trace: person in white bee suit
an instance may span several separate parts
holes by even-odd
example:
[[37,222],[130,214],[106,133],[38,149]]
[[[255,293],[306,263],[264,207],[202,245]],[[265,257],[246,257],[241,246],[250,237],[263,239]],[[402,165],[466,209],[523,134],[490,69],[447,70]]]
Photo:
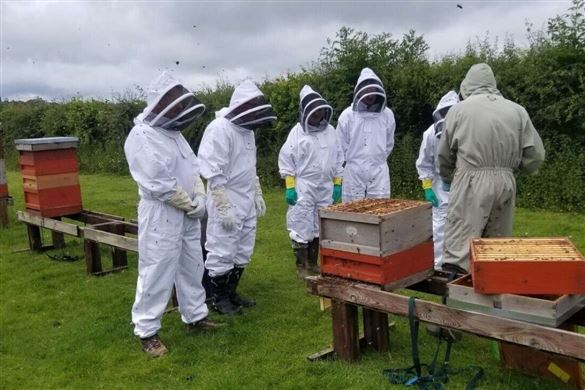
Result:
[[300,120],[291,130],[286,141],[280,150],[278,162],[280,175],[285,179],[286,190],[285,199],[289,206],[287,213],[287,226],[296,260],[297,273],[302,279],[310,273],[318,273],[319,229],[319,221],[318,210],[331,204],[340,202],[342,189],[341,182],[343,155],[340,142],[335,129],[330,125],[333,109],[321,95],[305,84],[300,93]]
[[460,86],[460,93],[463,100],[452,108],[446,116],[445,127],[438,146],[438,154],[440,174],[446,189],[450,190],[443,256],[443,270],[456,273],[466,273],[469,269],[469,239],[475,237],[511,237],[515,205],[516,187],[515,175],[520,172],[535,174],[544,160],[545,152],[542,141],[525,108],[503,97],[498,89],[492,69],[483,62],[470,68]]
[[440,176],[439,169],[439,164],[437,156],[437,146],[444,128],[445,122],[445,117],[452,106],[458,103],[459,99],[457,93],[453,91],[450,91],[442,97],[432,115],[433,123],[423,134],[422,142],[420,147],[419,154],[416,164],[417,171],[423,187],[425,200],[432,204],[433,223],[434,261],[434,266],[436,270],[441,270],[444,233],[444,227],[447,215],[448,199],[448,192],[444,190]]
[[265,214],[266,208],[256,170],[256,150],[254,129],[273,123],[276,118],[271,106],[253,82],[245,81],[234,90],[229,106],[216,112],[216,118],[206,127],[199,149],[199,155],[202,175],[208,182],[208,195],[207,203],[208,219],[206,248],[208,252],[205,264],[209,274],[212,297],[212,308],[222,314],[235,314],[240,312],[240,308],[254,306],[255,302],[239,295],[236,290],[245,268],[249,263],[254,248],[257,218]]
[[382,82],[370,68],[364,68],[361,72],[354,90],[354,96],[352,105],[344,110],[339,117],[337,127],[344,153],[345,165],[343,177],[343,202],[366,198],[390,198],[391,192],[390,175],[387,160],[392,151],[394,144],[394,135],[396,125],[393,112],[386,105],[386,95]]
[[208,319],[208,309],[205,303],[205,293],[201,283],[204,268],[200,243],[200,218],[204,215],[206,198],[204,186],[200,177],[197,158],[180,131],[186,127],[202,114],[205,108],[185,87],[168,72],[163,72],[147,89],[147,107],[134,120],[135,125],[126,139],[124,148],[131,175],[138,185],[140,200],[138,207],[138,251],[139,257],[138,276],[135,301],[132,310],[132,321],[134,325],[134,334],[140,338],[143,350],[154,357],[165,354],[167,350],[157,334],[161,326],[161,319],[175,285],[182,321],[194,328],[213,329],[220,325]]

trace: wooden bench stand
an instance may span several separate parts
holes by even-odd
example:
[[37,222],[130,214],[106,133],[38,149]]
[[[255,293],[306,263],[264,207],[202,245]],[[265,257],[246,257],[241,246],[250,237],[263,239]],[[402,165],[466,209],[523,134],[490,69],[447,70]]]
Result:
[[[315,276],[306,278],[308,292],[313,295],[332,299],[333,348],[309,356],[310,361],[335,354],[340,360],[355,361],[359,359],[360,348],[366,345],[382,351],[388,350],[387,313],[408,317],[408,307],[409,297],[392,292],[382,291],[379,287],[334,277]],[[535,324],[511,319],[454,308],[441,304],[418,299],[416,303],[416,317],[421,321],[444,327],[539,350],[585,362],[585,334]],[[446,276],[440,272],[428,280],[409,287],[420,291],[437,293],[445,290]],[[571,316],[565,323],[585,326],[585,308]],[[358,333],[358,306],[364,310],[364,337],[360,339]]]
[[[41,251],[48,249],[61,249],[65,247],[64,234],[83,239],[87,274],[102,275],[127,269],[127,251],[138,252],[137,238],[128,235],[138,235],[138,225],[132,221],[126,221],[123,217],[85,210],[80,213],[60,217],[46,218],[32,211],[17,211],[17,218],[26,224],[30,250]],[[112,269],[103,270],[101,260],[100,244],[106,245],[111,248],[112,260]],[[50,230],[52,238],[52,245],[43,245],[41,231],[41,227]],[[81,227],[80,223],[86,225]]]

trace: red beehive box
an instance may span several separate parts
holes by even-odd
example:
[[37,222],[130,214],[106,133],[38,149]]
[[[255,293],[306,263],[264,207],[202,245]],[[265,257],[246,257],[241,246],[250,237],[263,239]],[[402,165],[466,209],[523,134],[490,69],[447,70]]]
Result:
[[37,213],[44,217],[58,217],[82,212],[82,204],[80,187],[79,183],[77,153],[78,141],[77,137],[53,137],[51,138],[23,139],[15,141],[16,147],[20,154],[19,161],[23,182],[24,199],[27,210]]
[[433,271],[432,215],[430,203],[407,200],[387,199],[366,199],[333,206],[320,210],[321,273],[328,274],[394,288],[400,283],[412,284],[427,278]]
[[568,294],[585,294],[585,259],[568,238],[483,238],[471,240],[470,251],[471,265],[474,289],[477,293],[488,294],[495,294],[506,293],[532,295],[551,294],[559,295]]

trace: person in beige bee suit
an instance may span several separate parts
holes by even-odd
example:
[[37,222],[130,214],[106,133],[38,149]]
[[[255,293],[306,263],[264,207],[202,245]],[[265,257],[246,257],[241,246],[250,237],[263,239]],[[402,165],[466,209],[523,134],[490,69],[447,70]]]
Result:
[[496,81],[491,68],[485,62],[471,66],[460,86],[460,94],[463,101],[453,106],[446,116],[445,127],[438,146],[438,154],[440,175],[446,190],[450,191],[444,242],[443,270],[464,273],[469,270],[469,239],[473,237],[503,237],[511,235],[515,205],[516,187],[515,173],[522,172],[530,174],[536,173],[544,160],[545,152],[542,141],[524,107],[504,98],[497,88]]

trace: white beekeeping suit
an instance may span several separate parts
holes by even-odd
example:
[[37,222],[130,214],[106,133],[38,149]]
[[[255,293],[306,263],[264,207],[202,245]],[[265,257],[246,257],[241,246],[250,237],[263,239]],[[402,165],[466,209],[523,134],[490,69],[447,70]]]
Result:
[[200,177],[197,158],[180,131],[204,112],[204,106],[169,73],[165,72],[148,87],[147,106],[142,113],[135,118],[135,124],[125,143],[124,148],[131,175],[138,185],[140,200],[138,208],[138,252],[139,256],[138,277],[135,300],[132,310],[132,319],[135,335],[141,338],[143,349],[154,357],[166,353],[166,348],[160,342],[157,333],[161,326],[161,318],[169,300],[173,286],[175,284],[182,321],[189,324],[207,321],[208,309],[205,303],[205,293],[201,283],[204,268],[199,240],[200,234],[200,217],[205,213],[205,190]]
[[208,197],[207,202],[208,218],[206,249],[208,253],[205,265],[209,273],[212,293],[212,307],[222,314],[233,314],[239,312],[241,306],[254,306],[254,302],[243,298],[235,292],[245,267],[249,264],[255,241],[257,216],[263,216],[266,211],[259,182],[256,172],[256,150],[254,129],[276,120],[276,116],[262,93],[252,81],[245,81],[236,88],[230,100],[229,106],[217,112],[216,117],[206,128],[199,149],[199,154],[202,176],[208,180]]
[[439,165],[437,155],[437,147],[444,125],[444,119],[449,109],[459,101],[457,93],[453,91],[450,91],[442,97],[433,114],[433,124],[424,132],[418,158],[416,162],[416,167],[425,192],[425,199],[433,204],[433,225],[434,259],[435,269],[441,269],[444,234],[444,227],[447,215],[448,197],[448,192],[443,189],[442,183],[439,172]]
[[300,93],[300,121],[293,127],[280,151],[278,160],[280,176],[286,180],[286,200],[289,205],[287,213],[287,228],[293,245],[298,273],[302,278],[308,272],[318,272],[317,264],[319,244],[319,221],[318,210],[340,200],[341,194],[341,181],[343,154],[336,130],[329,124],[333,111],[330,105],[317,93],[308,86],[304,86]]
[[353,104],[342,112],[338,120],[337,129],[340,137],[346,163],[343,178],[343,202],[359,199],[368,198],[387,198],[391,195],[389,170],[387,160],[394,146],[395,121],[393,113],[386,105],[386,96],[382,83],[375,73],[370,68],[363,68],[354,90]]

